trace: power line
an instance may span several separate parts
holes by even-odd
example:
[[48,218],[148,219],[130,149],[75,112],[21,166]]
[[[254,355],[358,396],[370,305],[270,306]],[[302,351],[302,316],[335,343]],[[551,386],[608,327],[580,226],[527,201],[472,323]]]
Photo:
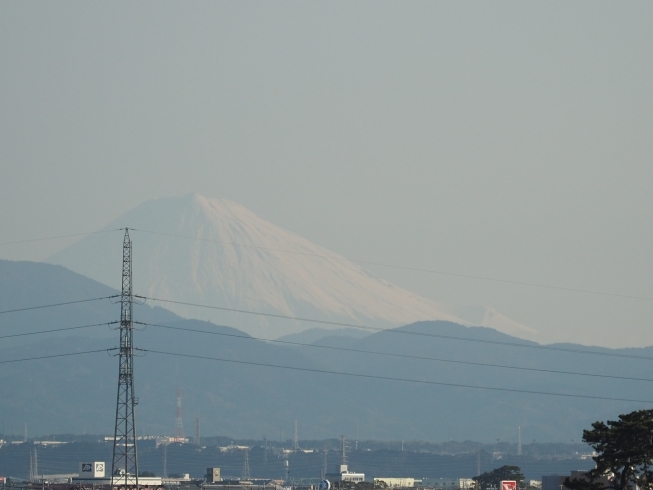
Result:
[[74,356],[86,354],[103,352],[107,352],[115,349],[99,349],[97,350],[84,351],[72,353],[59,354],[44,356],[17,359],[0,361],[0,364],[14,363],[17,362],[29,361],[56,358]]
[[0,242],[0,245],[4,245],[24,243],[31,242],[58,239],[89,235],[117,231],[112,229],[113,230],[103,230],[90,232],[71,234],[37,238],[12,241],[4,242]]
[[573,394],[506,388],[451,383],[384,376],[324,370],[320,369],[296,367],[247,361],[227,359],[197,355],[186,354],[154,350],[146,350],[146,352],[157,354],[223,362],[271,368],[291,370],[324,374],[354,377],[421,384],[476,389],[541,395],[600,400],[628,402],[651,404],[653,400],[645,400]]
[[44,330],[32,332],[13,334],[0,336],[0,339],[11,338],[16,337],[36,335],[40,334],[57,332],[81,329],[114,324],[119,322],[113,321],[109,322],[102,323],[71,327],[67,327],[54,329]]
[[407,335],[412,335],[445,339],[497,345],[513,346],[523,348],[539,349],[591,355],[647,360],[649,361],[653,360],[651,357],[623,354],[608,352],[590,351],[578,349],[572,349],[535,344],[520,343],[491,340],[476,339],[424,332],[417,332],[395,329],[386,329],[375,327],[325,320],[314,319],[277,314],[260,312],[186,302],[134,295],[137,298],[168,303],[234,312],[239,313],[257,315],[289,320],[300,321],[337,326],[341,326],[373,331]]
[[297,342],[268,339],[254,337],[247,335],[240,335],[227,333],[164,325],[139,322],[133,322],[135,323],[154,327],[214,335],[238,338],[249,340],[282,344],[287,345],[334,350],[347,352],[369,354],[401,358],[442,362],[487,367],[529,371],[558,374],[584,376],[591,377],[615,379],[634,381],[653,382],[653,379],[647,378],[640,378],[612,375],[606,375],[591,373],[545,369],[514,366],[468,361],[446,359],[424,356],[409,355],[340,347],[309,344],[304,344]]
[[[317,254],[306,252],[299,252],[227,241],[196,237],[185,235],[133,228],[129,230],[150,234],[180,238],[192,240],[226,244],[241,247],[272,251],[289,254],[315,257],[330,260],[346,261],[347,262],[419,272],[495,282],[532,287],[588,294],[647,301],[653,301],[653,297],[638,296],[568,287],[498,278],[431,269],[352,259],[340,256],[333,256]],[[5,242],[0,242],[0,245],[6,245],[48,240],[90,235],[94,234],[125,230],[126,228],[115,229],[46,237]]]
[[108,296],[96,298],[64,302],[52,304],[35,306],[15,309],[7,310],[0,311],[0,314],[18,312],[39,309],[54,307],[73,304],[97,301],[114,298],[119,295],[111,295],[113,296]]
[[429,273],[447,276],[481,280],[516,285],[549,289],[588,294],[648,301],[653,301],[653,297],[646,297],[599,291],[537,283],[482,276],[444,271],[376,262],[360,260],[350,259],[340,256],[332,256],[317,254],[306,252],[300,252],[239,243],[170,233],[158,232],[140,229],[131,229],[144,233],[188,239],[192,240],[219,243],[241,247],[272,251],[289,254],[315,257],[324,259],[350,262],[360,264],[377,266],[417,272]]

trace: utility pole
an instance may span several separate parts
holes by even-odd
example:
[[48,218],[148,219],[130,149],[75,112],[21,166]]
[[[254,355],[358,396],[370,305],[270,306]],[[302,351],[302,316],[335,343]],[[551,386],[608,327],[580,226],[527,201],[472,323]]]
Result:
[[328,467],[327,462],[328,464],[327,458],[328,450],[329,449],[325,448],[324,453],[324,458],[322,471],[322,475],[321,479],[327,478],[326,477]]
[[359,422],[357,418],[356,423],[356,434],[355,449],[357,452],[358,447],[359,435]]
[[132,309],[133,303],[132,280],[132,244],[126,227],[123,244],[122,283],[121,302],[119,365],[119,372],[113,452],[111,482],[112,489],[121,487],[125,490],[129,487],[139,488],[135,420],[135,407],[137,400],[134,395],[133,346],[133,332]]
[[36,447],[34,449],[34,463],[33,475],[35,479],[38,479],[38,473],[39,475],[38,466],[38,455]]
[[163,443],[163,478],[167,478],[167,443]]

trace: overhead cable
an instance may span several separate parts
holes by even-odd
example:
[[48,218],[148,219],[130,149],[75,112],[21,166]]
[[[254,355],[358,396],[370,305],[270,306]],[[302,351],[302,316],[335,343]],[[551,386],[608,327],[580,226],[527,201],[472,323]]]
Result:
[[634,381],[653,382],[652,378],[641,378],[622,376],[557,370],[514,366],[469,361],[455,360],[423,356],[400,354],[332,346],[309,344],[305,344],[297,342],[278,340],[259,338],[246,335],[240,335],[221,332],[211,331],[157,324],[138,322],[133,323],[161,328],[229,337],[295,346],[324,349],[362,354],[368,354],[400,358],[441,362],[477,366],[498,368],[558,374],[582,376],[614,379]]
[[352,377],[410,383],[453,387],[519,393],[587,399],[628,402],[651,404],[653,400],[630,399],[622,398],[599,396],[574,394],[505,388],[442,382],[374,375],[325,370],[321,369],[297,367],[265,363],[220,358],[155,350],[145,349],[146,352],[157,354],[198,359],[263,367],[316,373]]
[[4,242],[0,242],[0,245],[5,245],[23,243],[48,240],[66,238],[81,236],[118,231],[117,229],[112,229],[110,230],[104,230],[89,232],[71,234],[54,236],[36,238],[13,241]]
[[649,361],[653,360],[651,357],[609,352],[591,351],[579,349],[572,349],[545,345],[500,341],[494,340],[476,339],[432,333],[410,331],[398,329],[386,329],[362,325],[324,320],[314,319],[277,314],[260,312],[208,305],[149,297],[138,295],[133,296],[141,299],[211,309],[283,319],[354,328],[359,329],[393,334],[412,335],[445,339],[497,345],[501,345],[524,348],[558,351],[570,353],[593,355],[646,360]]
[[120,295],[112,295],[103,297],[72,301],[43,305],[20,308],[0,311],[0,314],[18,312],[39,309],[61,306],[81,303],[98,301],[117,297]]
[[227,241],[195,237],[191,236],[140,229],[132,229],[132,230],[150,234],[188,239],[192,240],[218,243],[240,247],[264,250],[296,255],[308,256],[325,259],[342,261],[375,266],[442,275],[510,284],[524,286],[580,293],[613,297],[649,301],[653,301],[653,297],[638,296],[568,287],[498,278],[458,273],[446,271],[414,267],[369,261],[350,259],[340,256],[334,256],[324,255],[307,252],[299,252]]
[[24,358],[0,361],[0,364],[5,364],[19,362],[38,360],[56,358],[66,357],[87,354],[103,352],[107,352],[115,349],[99,349],[95,350],[83,351],[71,353],[58,354],[43,356],[32,357],[28,358]]
[[118,321],[113,321],[111,322],[99,323],[80,326],[71,327],[67,327],[31,332],[12,334],[0,336],[0,339],[27,336],[42,334],[47,333],[59,332],[73,330],[82,329],[119,323]]

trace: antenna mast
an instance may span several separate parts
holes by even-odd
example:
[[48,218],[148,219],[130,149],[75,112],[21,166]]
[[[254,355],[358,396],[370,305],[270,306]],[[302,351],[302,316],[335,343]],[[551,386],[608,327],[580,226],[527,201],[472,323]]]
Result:
[[295,418],[294,425],[294,433],[293,448],[296,452],[299,448],[298,433],[298,426],[297,421]]
[[132,311],[133,298],[132,289],[132,244],[126,227],[123,245],[121,308],[120,333],[119,368],[118,388],[113,452],[111,484],[112,488],[121,487],[125,489],[132,487],[138,488],[138,471],[135,420],[135,407],[137,400],[134,395],[133,348],[133,334]]

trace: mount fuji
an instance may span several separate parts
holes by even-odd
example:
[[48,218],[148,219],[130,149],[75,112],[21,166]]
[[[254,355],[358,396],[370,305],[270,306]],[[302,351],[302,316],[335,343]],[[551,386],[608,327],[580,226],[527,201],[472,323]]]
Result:
[[[340,325],[318,324],[301,320],[306,317],[319,321],[388,328],[423,320],[444,320],[465,325],[487,326],[511,335],[533,339],[537,332],[485,307],[454,308],[419,296],[376,277],[343,257],[262,219],[238,203],[191,194],[182,197],[164,198],[146,201],[102,228],[108,233],[91,234],[46,260],[63,266],[120,290],[122,250],[122,234],[116,229],[128,227],[133,244],[133,273],[134,293],[148,297],[241,311],[237,312],[175,303],[158,303],[183,317],[203,319],[237,328],[257,337],[275,338],[317,327],[339,329]],[[278,315],[283,318],[243,313],[242,311]]]

